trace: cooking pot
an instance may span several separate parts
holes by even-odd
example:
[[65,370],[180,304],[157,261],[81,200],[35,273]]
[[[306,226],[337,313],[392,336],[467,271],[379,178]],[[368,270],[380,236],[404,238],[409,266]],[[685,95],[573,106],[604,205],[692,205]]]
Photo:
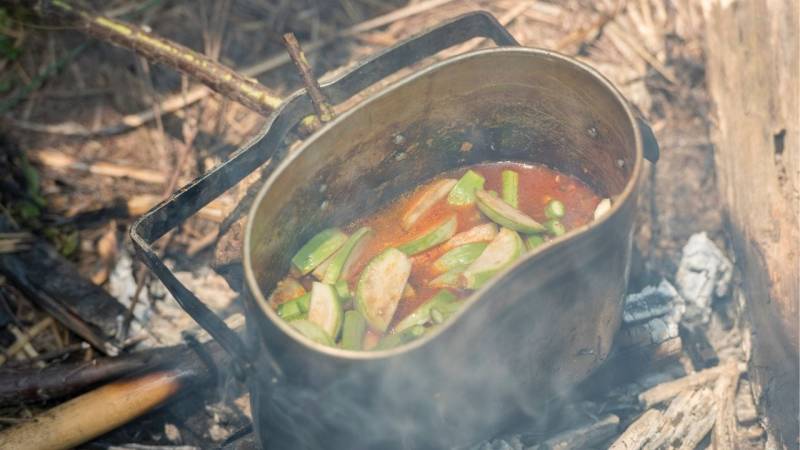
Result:
[[[453,45],[477,36],[489,37],[502,47],[465,53],[428,66],[370,96],[318,130],[289,155],[281,144],[288,131],[313,110],[305,91],[297,92],[271,116],[264,131],[220,168],[198,180],[135,224],[132,235],[144,258],[190,314],[237,357],[238,365],[248,378],[256,431],[263,446],[278,448],[438,448],[464,445],[495,432],[514,416],[540,417],[547,401],[567,391],[605,361],[621,319],[622,303],[627,283],[639,181],[646,155],[654,162],[659,152],[652,134],[613,85],[588,65],[551,51],[520,47],[492,16],[482,12],[465,15],[393,47],[322,87],[336,105],[387,75]],[[581,179],[614,205],[603,217],[540,246],[471,295],[449,321],[418,340],[392,350],[357,352],[324,346],[309,340],[277,316],[266,301],[269,293],[289,269],[292,253],[322,228],[342,225],[374,211],[445,170],[490,161],[518,161],[543,164]],[[244,344],[163,266],[148,244],[243,177],[244,167],[253,168],[271,156],[271,173],[252,204],[245,231],[243,261],[246,285],[248,344]],[[185,200],[191,207],[173,204]]]

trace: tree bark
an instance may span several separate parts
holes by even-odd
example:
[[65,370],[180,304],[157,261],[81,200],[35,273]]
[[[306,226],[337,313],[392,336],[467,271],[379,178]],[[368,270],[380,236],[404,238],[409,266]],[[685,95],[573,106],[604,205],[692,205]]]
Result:
[[786,446],[798,448],[798,306],[799,287],[800,197],[800,108],[798,24],[800,20],[798,1],[756,0],[749,1],[713,0],[705,3],[707,72],[708,87],[716,110],[715,128],[712,132],[716,148],[715,158],[721,195],[726,206],[733,245],[743,280],[743,288],[751,321],[754,347],[752,365],[760,390],[761,404],[765,407],[773,431],[777,431]]

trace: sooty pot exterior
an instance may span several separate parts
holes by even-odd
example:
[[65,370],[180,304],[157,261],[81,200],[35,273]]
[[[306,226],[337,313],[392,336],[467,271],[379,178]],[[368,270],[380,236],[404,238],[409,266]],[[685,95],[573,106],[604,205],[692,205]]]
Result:
[[[440,62],[391,86],[325,126],[279,166],[260,191],[251,211],[245,237],[245,273],[249,291],[248,326],[258,334],[260,376],[252,377],[254,421],[263,444],[277,448],[438,448],[464,444],[489,435],[515,414],[540,415],[543,403],[586,377],[606,357],[621,319],[622,300],[627,282],[639,177],[643,163],[642,129],[624,99],[605,79],[583,64],[548,51],[522,48],[501,48],[473,52]],[[529,254],[468,299],[461,311],[439,330],[402,348],[377,352],[355,352],[320,346],[297,333],[270,309],[265,298],[287,270],[294,251],[321,228],[341,225],[371,212],[445,170],[480,162],[509,160],[542,163],[578,177],[615,203],[610,213],[594,224],[574,230]]]

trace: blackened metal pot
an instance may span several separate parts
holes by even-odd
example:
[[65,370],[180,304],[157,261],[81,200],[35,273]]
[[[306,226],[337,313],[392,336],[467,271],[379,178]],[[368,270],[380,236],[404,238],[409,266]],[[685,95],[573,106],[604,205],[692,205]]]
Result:
[[[628,276],[639,180],[646,155],[654,162],[659,151],[651,133],[612,84],[587,65],[550,51],[519,47],[490,15],[474,12],[413,38],[368,61],[323,88],[335,103],[341,103],[362,87],[439,50],[476,36],[489,37],[504,47],[470,52],[433,64],[371,96],[319,130],[299,148],[281,160],[256,197],[247,222],[244,251],[250,349],[244,345],[181,286],[165,282],[184,307],[251,370],[249,378],[256,431],[265,448],[442,448],[466,444],[495,431],[511,417],[521,414],[537,417],[546,401],[574,386],[605,360],[621,320],[622,302]],[[446,170],[479,162],[511,160],[544,164],[577,177],[614,202],[610,212],[601,219],[539,247],[468,298],[460,311],[437,331],[402,347],[387,351],[355,352],[322,346],[307,339],[279,318],[267,303],[268,294],[290,267],[290,257],[302,243],[322,228],[341,225],[370,212]],[[297,93],[272,116],[265,131],[242,151],[274,152],[289,129],[311,111],[304,91]],[[134,240],[147,241],[168,229],[152,218],[135,227]],[[167,275],[142,241],[144,259],[163,279]],[[163,219],[168,211],[153,212]]]

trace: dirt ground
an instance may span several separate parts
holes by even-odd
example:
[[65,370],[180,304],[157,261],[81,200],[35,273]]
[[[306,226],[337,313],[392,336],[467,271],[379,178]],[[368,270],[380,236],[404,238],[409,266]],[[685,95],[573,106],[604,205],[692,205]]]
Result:
[[[164,197],[221,162],[264,125],[265,118],[214,93],[174,113],[159,115],[164,101],[192,91],[194,83],[169,68],[146,61],[131,52],[88,38],[78,31],[47,24],[11,6],[0,6],[0,93],[0,144],[3,150],[2,214],[52,243],[79,268],[80,274],[106,289],[131,310],[158,345],[180,342],[180,330],[193,327],[190,319],[166,299],[163,289],[134,259],[127,232],[132,220]],[[704,84],[702,14],[698,2],[687,0],[591,1],[385,0],[316,0],[117,1],[92,3],[103,13],[140,25],[239,69],[282,56],[281,33],[293,31],[308,50],[309,61],[319,76],[339,70],[402,39],[459,14],[480,9],[493,13],[524,46],[553,49],[591,64],[612,81],[651,124],[662,148],[658,164],[648,165],[637,228],[631,290],[674,276],[683,246],[692,234],[705,230],[723,250],[727,247],[715,182],[708,99]],[[249,407],[240,387],[228,386],[178,401],[103,437],[87,448],[129,443],[212,446],[248,424]],[[237,295],[210,269],[221,225],[245,195],[247,186],[235,187],[159,245],[163,255],[192,287],[217,292],[214,308],[227,316],[239,310]],[[0,300],[9,314],[0,331],[0,348],[9,348],[16,339],[7,324],[26,330],[48,316],[0,276]],[[81,340],[56,321],[29,341],[37,354],[67,347]],[[282,97],[301,86],[292,64],[274,65],[256,78]],[[14,424],[52,405],[47,403],[2,408],[0,424]],[[342,37],[343,30],[395,11],[412,11],[410,15]],[[159,118],[120,132],[110,133],[132,115],[152,113]],[[93,358],[92,350],[83,348],[46,362]],[[488,45],[472,41],[437,58]],[[34,173],[39,182],[32,200],[28,173]],[[118,205],[126,205],[130,213],[112,213]]]

